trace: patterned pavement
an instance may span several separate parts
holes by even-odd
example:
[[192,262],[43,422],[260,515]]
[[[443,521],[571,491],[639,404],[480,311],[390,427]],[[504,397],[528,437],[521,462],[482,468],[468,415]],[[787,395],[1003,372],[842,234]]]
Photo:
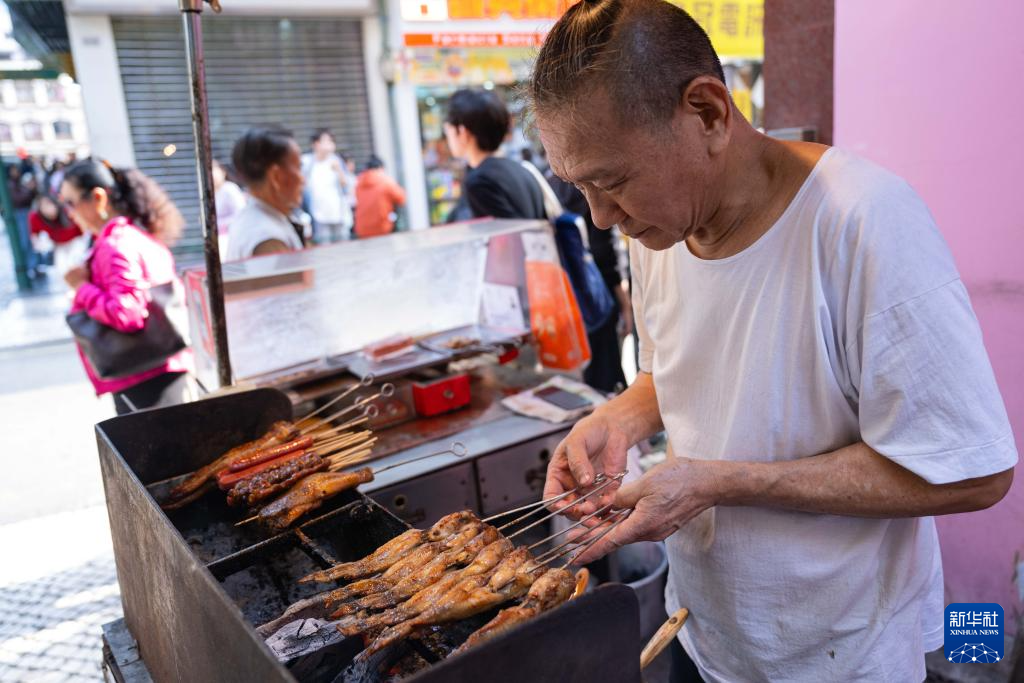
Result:
[[99,507],[0,526],[0,547],[17,549],[18,564],[6,562],[0,568],[0,681],[35,683],[78,683],[102,681],[101,625],[122,616],[120,598],[104,507]]

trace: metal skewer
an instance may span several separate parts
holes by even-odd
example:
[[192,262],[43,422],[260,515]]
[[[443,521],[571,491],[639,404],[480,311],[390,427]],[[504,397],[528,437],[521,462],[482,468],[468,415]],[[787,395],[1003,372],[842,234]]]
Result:
[[[624,475],[610,478],[606,481],[581,497],[580,499],[574,502],[574,505],[582,502],[594,495],[602,491]],[[512,534],[508,535],[507,538],[511,539],[534,527],[552,517],[561,513],[559,509],[542,517]],[[535,512],[535,510],[498,528],[498,532],[517,523]]]
[[[597,536],[583,541],[579,543],[572,541],[568,541],[542,555],[537,558],[541,565],[545,565],[570,554],[574,554],[574,558],[589,548],[598,540],[612,529],[609,528]],[[628,511],[624,510],[620,510],[609,516],[607,521],[613,521],[612,528],[625,519],[628,515]],[[563,566],[568,566],[568,562]]]
[[468,450],[463,443],[457,441],[452,443],[448,449],[416,457],[397,463],[373,470],[375,476],[385,471],[416,462],[420,460],[450,453],[460,458],[468,454]]
[[606,529],[601,533],[595,537],[584,542],[567,561],[564,566],[571,566],[578,558],[581,555],[596,544],[600,540],[627,519],[631,510],[623,510],[621,515]]
[[[613,502],[582,518],[577,522],[572,525],[553,534],[546,538],[531,545],[526,549],[531,550],[546,543],[581,526],[594,517],[599,516],[607,512],[613,507]],[[549,554],[556,552],[575,542],[573,540],[569,540],[564,543],[543,553],[537,557],[538,560],[545,557]]]
[[367,387],[373,384],[375,376],[371,373],[361,380],[342,392],[337,396],[304,417],[295,422],[300,423],[310,419],[319,414],[331,406],[342,400],[361,387]]
[[317,424],[308,426],[300,431],[300,435],[304,435],[321,427],[322,425],[331,423],[334,420],[362,407],[382,397],[389,397],[394,394],[395,388],[393,384],[387,383],[382,386],[379,392],[368,397],[357,399],[352,405],[340,410],[326,418],[321,419]]
[[[480,521],[487,523],[505,516],[526,510],[545,507],[551,504],[559,501],[578,492],[584,486],[579,486],[575,488],[551,498],[539,500],[522,506],[498,513]],[[590,486],[598,485],[604,482],[608,475],[604,473],[598,473]],[[615,479],[621,479],[628,471],[628,469],[611,476]],[[524,518],[529,515],[523,515]]]

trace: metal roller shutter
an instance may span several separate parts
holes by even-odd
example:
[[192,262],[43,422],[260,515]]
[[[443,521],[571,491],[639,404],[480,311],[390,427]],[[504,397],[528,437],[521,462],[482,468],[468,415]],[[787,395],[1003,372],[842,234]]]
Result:
[[[307,150],[310,134],[318,127],[332,128],[340,149],[349,151],[361,163],[372,151],[371,127],[364,72],[361,21],[330,18],[297,19],[216,17],[203,21],[212,143],[215,158],[229,162],[233,142],[248,126],[274,122],[293,130],[300,145]],[[112,20],[137,165],[167,189],[187,220],[187,230],[175,250],[181,264],[199,261],[202,250],[195,157],[181,21],[178,17],[125,17]],[[174,145],[177,151],[166,157],[168,145]]]

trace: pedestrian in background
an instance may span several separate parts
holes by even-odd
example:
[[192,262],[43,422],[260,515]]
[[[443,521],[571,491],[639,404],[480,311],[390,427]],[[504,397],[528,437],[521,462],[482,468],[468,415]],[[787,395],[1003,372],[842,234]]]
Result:
[[7,186],[18,234],[19,245],[25,260],[26,273],[30,279],[39,276],[40,259],[32,244],[28,219],[37,191],[37,185],[34,175],[24,173],[22,165],[10,165],[8,171]]
[[511,118],[503,101],[493,91],[464,89],[452,94],[444,127],[445,136],[452,155],[465,161],[469,168],[463,182],[463,192],[466,202],[474,217],[546,219],[543,193],[533,175],[519,163],[495,154],[510,131]]
[[[135,169],[117,169],[97,160],[89,159],[74,164],[67,169],[60,190],[61,200],[72,220],[96,238],[86,264],[69,269],[64,278],[75,293],[70,313],[83,311],[99,323],[124,333],[142,332],[150,315],[150,290],[171,283],[180,291],[174,260],[169,248],[180,236],[185,220],[159,184]],[[110,379],[102,379],[79,347],[82,362],[97,395],[112,393],[117,414],[124,414],[137,409],[178,404],[189,398],[188,374],[192,368],[191,349],[185,348],[175,353],[155,367],[136,374]]]
[[239,186],[228,178],[226,168],[216,160],[212,161],[213,180],[215,192],[215,204],[217,217],[219,249],[222,261],[226,258],[229,226],[246,205],[246,196]]
[[393,232],[397,208],[404,205],[406,197],[405,192],[383,169],[383,163],[378,157],[371,155],[363,172],[359,175],[356,185],[356,218],[354,230],[358,238],[375,237]]
[[350,203],[345,190],[353,185],[355,180],[336,151],[335,139],[328,129],[318,129],[311,138],[312,151],[302,156],[302,172],[307,188],[307,210],[313,220],[314,240],[320,245],[348,239],[353,225],[353,216]]
[[304,182],[301,166],[301,152],[290,132],[278,126],[251,128],[235,143],[232,158],[235,169],[246,184],[251,199],[230,225],[226,262],[257,256],[300,250],[305,247],[303,227],[288,218],[301,205]]
[[46,234],[53,243],[53,262],[55,270],[62,276],[71,268],[81,263],[87,249],[86,240],[80,227],[63,213],[59,205],[59,200],[47,192],[38,196],[28,217],[30,231],[33,237]]

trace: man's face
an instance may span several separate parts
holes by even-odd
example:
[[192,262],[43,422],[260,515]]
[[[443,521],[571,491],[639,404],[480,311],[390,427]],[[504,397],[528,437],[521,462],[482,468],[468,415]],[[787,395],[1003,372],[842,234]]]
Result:
[[296,143],[292,142],[288,153],[281,162],[270,167],[267,173],[267,180],[272,183],[272,187],[277,195],[285,203],[294,208],[301,205],[304,182],[301,165],[301,151]]
[[538,115],[538,129],[552,169],[557,175],[577,185],[587,198],[596,225],[605,230],[617,224],[623,233],[651,249],[662,250],[689,237],[702,225],[710,210],[710,195],[720,172],[721,160],[710,153],[700,116],[685,113],[680,108],[669,122],[646,127],[631,127],[620,122],[607,95],[589,95],[587,105],[578,107],[573,115]]
[[332,135],[328,133],[323,133],[313,144],[313,151],[318,154],[329,155],[335,153],[336,149],[336,144]]

